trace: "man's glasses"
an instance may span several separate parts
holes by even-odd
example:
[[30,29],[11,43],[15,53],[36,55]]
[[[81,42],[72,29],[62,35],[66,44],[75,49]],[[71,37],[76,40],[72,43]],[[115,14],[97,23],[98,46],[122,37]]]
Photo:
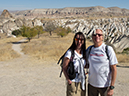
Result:
[[75,41],[80,41],[78,40],[82,41],[85,39],[79,38],[75,38]]
[[96,35],[100,36],[98,37],[103,36],[103,34],[93,34],[93,36],[98,36]]

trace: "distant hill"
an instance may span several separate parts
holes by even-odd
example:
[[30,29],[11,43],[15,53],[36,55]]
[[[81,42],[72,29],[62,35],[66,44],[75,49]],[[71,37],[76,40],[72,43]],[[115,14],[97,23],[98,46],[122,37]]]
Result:
[[96,6],[94,7],[68,7],[64,8],[52,9],[38,9],[28,10],[13,12],[12,14],[17,17],[21,16],[28,17],[38,17],[43,18],[41,17],[54,18],[70,17],[76,18],[74,17],[106,17],[121,16],[129,16],[129,9],[122,9],[118,7],[111,7],[107,8],[100,6]]
[[[112,44],[117,50],[117,52],[122,52],[122,50],[129,47],[129,10],[127,9],[122,9],[117,7],[113,7],[107,8],[101,6],[98,6],[94,7],[89,7],[79,8],[70,7],[72,8],[53,9],[37,9],[21,11],[14,12],[9,12],[8,10],[4,10],[0,16],[0,33],[5,33],[8,37],[12,36],[12,32],[15,30],[19,29],[23,25],[31,27],[37,26],[41,26],[44,28],[46,27],[47,23],[51,23],[52,22],[58,26],[62,26],[65,28],[71,27],[69,28],[71,28],[73,32],[79,32],[79,31],[83,32],[86,36],[86,37],[91,38],[91,35],[94,29],[95,28],[99,27],[103,29],[105,33],[105,39],[107,42],[108,43]],[[48,19],[48,18],[52,18],[53,19]],[[112,17],[117,16],[114,18]],[[103,18],[98,18],[101,17]],[[108,17],[110,18],[105,18]]]

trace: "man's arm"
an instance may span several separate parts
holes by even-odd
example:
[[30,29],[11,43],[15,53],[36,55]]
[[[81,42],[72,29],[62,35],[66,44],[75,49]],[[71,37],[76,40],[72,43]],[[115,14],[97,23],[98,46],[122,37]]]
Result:
[[116,63],[115,65],[111,65],[112,74],[111,75],[112,79],[111,80],[111,86],[114,86],[116,78],[117,72]]
[[[116,63],[115,65],[111,65],[111,72],[112,70],[111,77],[111,82],[110,86],[114,86],[116,78],[117,72]],[[113,94],[113,89],[111,89],[109,88],[107,95],[108,96],[112,96]]]

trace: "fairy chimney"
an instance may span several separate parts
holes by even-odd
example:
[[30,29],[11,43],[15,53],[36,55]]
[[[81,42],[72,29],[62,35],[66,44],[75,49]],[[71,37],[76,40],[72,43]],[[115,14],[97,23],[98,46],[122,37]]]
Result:
[[3,10],[2,14],[0,16],[1,19],[12,18],[14,17],[9,13],[9,11],[5,9],[6,10]]

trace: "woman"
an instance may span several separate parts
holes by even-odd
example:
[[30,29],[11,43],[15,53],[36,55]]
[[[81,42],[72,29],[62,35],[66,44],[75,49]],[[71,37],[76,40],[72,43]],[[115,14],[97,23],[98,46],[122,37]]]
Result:
[[[85,37],[82,32],[77,32],[74,37],[73,40],[73,42],[69,49],[67,51],[64,58],[63,67],[63,72],[66,78],[67,82],[67,96],[85,96],[86,92],[85,90],[86,90],[85,86],[86,82],[85,84],[85,79],[86,77],[85,76],[84,67],[86,63],[85,58],[86,58],[85,49],[86,48],[85,43]],[[71,80],[69,79],[67,71],[68,65],[69,64],[72,53],[73,51],[74,53],[73,61],[74,65],[74,68],[76,73],[76,77],[75,78]]]

